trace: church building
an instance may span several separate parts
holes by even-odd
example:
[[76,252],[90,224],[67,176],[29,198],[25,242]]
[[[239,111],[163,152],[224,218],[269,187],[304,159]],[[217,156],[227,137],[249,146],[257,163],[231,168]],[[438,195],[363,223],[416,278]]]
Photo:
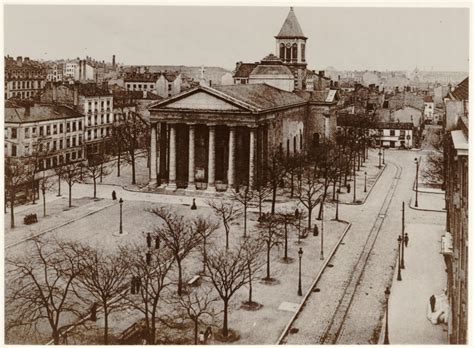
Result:
[[306,75],[305,47],[307,38],[303,34],[292,8],[279,34],[275,37],[278,49],[277,55],[270,54],[253,66],[245,65],[248,76],[240,84],[213,86],[201,85],[167,99],[154,103],[149,107],[151,128],[151,167],[150,186],[183,194],[201,192],[213,193],[217,191],[224,191],[241,186],[256,187],[273,153],[280,151],[287,155],[305,151],[310,145],[331,137],[336,128],[336,113],[339,96],[337,90],[328,88],[316,90],[305,88]]

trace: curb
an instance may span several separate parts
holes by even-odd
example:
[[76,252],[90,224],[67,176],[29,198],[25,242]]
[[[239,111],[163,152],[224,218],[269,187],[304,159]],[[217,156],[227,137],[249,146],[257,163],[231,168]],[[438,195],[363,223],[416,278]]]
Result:
[[57,226],[52,227],[44,231],[42,231],[32,236],[30,236],[19,241],[13,243],[4,247],[4,249],[8,249],[12,247],[16,246],[27,241],[39,236],[55,230],[70,224],[74,222],[104,210],[116,204],[114,203],[106,206],[94,211],[88,213],[71,220],[65,222]]
[[414,210],[430,212],[439,212],[446,213],[447,211],[443,209],[444,210],[430,209],[415,207],[413,204],[413,200],[414,199],[410,198],[409,208]]
[[382,169],[377,176],[373,184],[370,188],[367,194],[361,202],[349,202],[345,203],[339,202],[339,204],[348,205],[364,205],[367,199],[371,193],[373,189],[376,185],[380,177],[384,172],[386,167],[387,167],[387,164],[385,164]]
[[306,302],[320,278],[327,266],[327,265],[334,255],[340,244],[349,230],[352,224],[348,222],[343,220],[338,220],[341,222],[347,224],[345,229],[336,244],[333,248],[323,264],[316,277],[310,286],[309,289],[304,296],[297,310],[283,330],[282,334],[279,337],[276,343],[278,345],[282,344],[282,340],[286,337],[291,326],[297,318],[304,306]]

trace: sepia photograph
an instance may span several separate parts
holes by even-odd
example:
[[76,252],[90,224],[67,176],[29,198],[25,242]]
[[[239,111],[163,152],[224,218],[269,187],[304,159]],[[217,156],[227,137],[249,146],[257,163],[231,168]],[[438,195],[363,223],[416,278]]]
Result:
[[3,2],[4,128],[3,345],[469,345],[470,341],[468,298],[468,215],[470,20],[471,2],[408,3],[358,2],[213,2],[98,2],[60,1],[37,4],[11,0]]

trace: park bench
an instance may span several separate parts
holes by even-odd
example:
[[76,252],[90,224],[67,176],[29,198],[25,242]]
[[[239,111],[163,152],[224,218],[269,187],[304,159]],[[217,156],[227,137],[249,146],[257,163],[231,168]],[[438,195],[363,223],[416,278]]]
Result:
[[201,277],[198,275],[195,276],[187,282],[188,286],[195,287],[200,285],[200,281]]
[[36,214],[29,214],[24,217],[24,224],[27,225],[28,225],[39,222],[38,221],[37,216]]

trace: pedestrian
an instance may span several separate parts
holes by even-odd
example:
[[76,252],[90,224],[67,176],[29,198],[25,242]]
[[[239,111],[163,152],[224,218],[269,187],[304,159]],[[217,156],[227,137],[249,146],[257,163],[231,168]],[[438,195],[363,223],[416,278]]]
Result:
[[151,247],[151,243],[152,237],[151,239],[151,235],[148,231],[146,238],[147,246],[149,248]]
[[405,233],[404,238],[404,242],[406,248],[408,246],[409,236],[408,238],[408,233]]
[[136,280],[135,281],[136,289],[135,287],[135,292],[138,294],[140,291],[141,285],[141,281],[139,277],[137,276],[135,278]]
[[346,187],[347,187],[347,193],[350,193],[351,189],[351,186],[349,182]]
[[200,331],[199,334],[199,342],[200,344],[204,344],[205,340],[204,332],[202,331]]
[[193,202],[191,206],[191,210],[196,210],[197,208],[194,197],[193,199]]
[[112,199],[115,201],[117,199],[115,190],[113,190],[112,193]]
[[136,277],[134,276],[132,276],[131,285],[131,293],[132,295],[136,294]]
[[313,231],[313,236],[317,236],[316,237],[320,234],[319,233],[318,227],[315,223]]
[[210,326],[208,326],[205,332],[205,343],[207,343],[207,341],[211,339],[212,334],[212,330]]
[[433,295],[431,295],[430,300],[431,313],[432,312],[436,311],[435,310],[436,301],[436,297]]

